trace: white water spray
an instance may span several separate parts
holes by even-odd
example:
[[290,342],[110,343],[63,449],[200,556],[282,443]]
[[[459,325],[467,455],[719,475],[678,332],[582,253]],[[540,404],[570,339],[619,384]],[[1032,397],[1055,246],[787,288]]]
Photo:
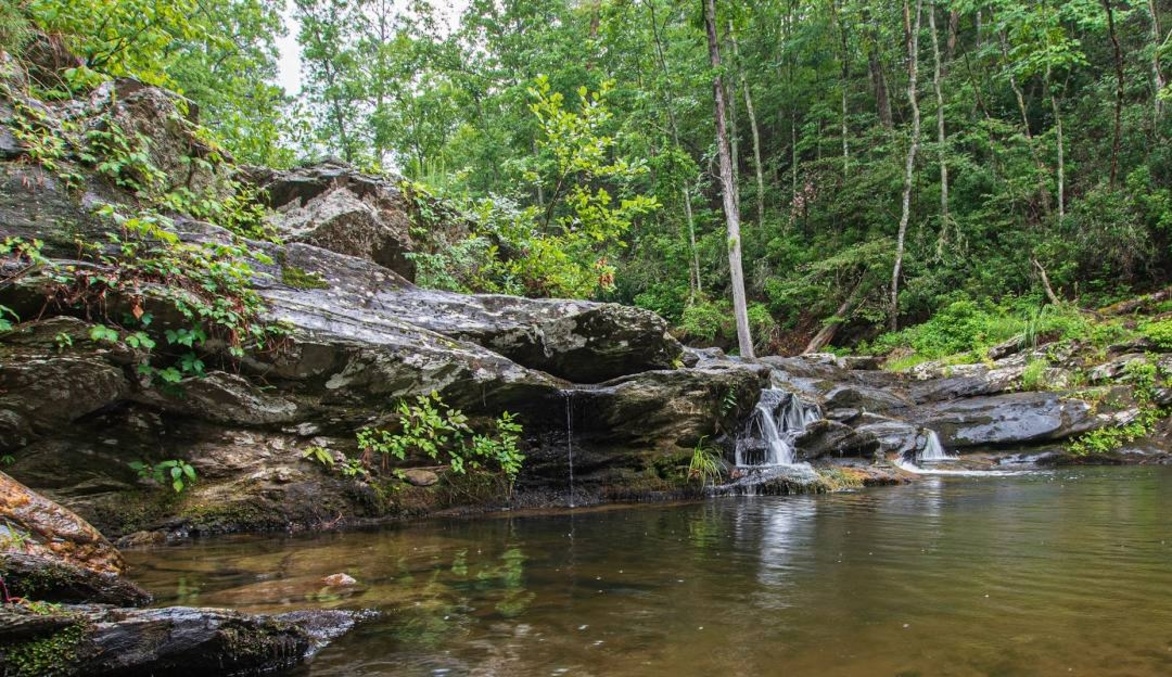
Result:
[[921,464],[932,463],[949,460],[956,457],[947,454],[936,432],[932,430],[927,430],[927,437],[924,449],[919,453],[919,459]]
[[743,434],[737,439],[735,447],[735,462],[738,467],[789,466],[795,464],[794,440],[811,423],[820,419],[821,415],[817,407],[803,403],[798,397],[786,391],[778,389],[767,389],[763,391]]

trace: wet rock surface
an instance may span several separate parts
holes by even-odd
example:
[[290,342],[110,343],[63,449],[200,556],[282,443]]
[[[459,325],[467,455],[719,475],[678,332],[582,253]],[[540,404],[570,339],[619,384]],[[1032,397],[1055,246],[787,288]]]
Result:
[[33,491],[0,471],[0,538],[4,544],[3,551],[12,551],[22,556],[59,560],[68,566],[102,574],[118,575],[124,571],[125,563],[121,555],[106,538],[78,515]]
[[90,603],[137,607],[151,603],[151,595],[129,580],[117,574],[100,572],[74,565],[58,557],[28,554],[14,549],[8,549],[0,553],[0,576],[10,598],[69,604]]

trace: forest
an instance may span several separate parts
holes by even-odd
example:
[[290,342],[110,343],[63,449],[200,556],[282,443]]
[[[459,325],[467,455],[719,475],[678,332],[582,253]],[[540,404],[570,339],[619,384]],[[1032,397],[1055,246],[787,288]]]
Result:
[[[0,7],[0,50],[61,45],[80,60],[44,98],[69,98],[107,76],[128,76],[179,91],[198,107],[202,121],[238,163],[283,167],[331,156],[370,172],[403,176],[403,189],[445,209],[422,208],[416,227],[430,231],[427,250],[415,253],[420,285],[455,290],[618,301],[659,312],[688,341],[763,354],[821,350],[887,352],[912,349],[926,357],[975,348],[1047,318],[1053,322],[1169,285],[1172,269],[1172,152],[1168,109],[1169,8],[1155,1],[817,0],[679,2],[675,0],[473,0],[465,6],[374,0],[23,0]],[[278,36],[296,37],[301,57],[301,92],[285,92],[276,84]]]

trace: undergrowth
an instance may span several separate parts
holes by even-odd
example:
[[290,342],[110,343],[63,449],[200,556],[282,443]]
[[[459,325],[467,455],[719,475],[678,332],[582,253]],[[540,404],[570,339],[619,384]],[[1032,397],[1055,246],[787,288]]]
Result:
[[[2,83],[2,94],[14,103],[15,133],[25,146],[23,160],[55,174],[70,191],[80,189],[82,167],[133,196],[128,201],[96,203],[92,215],[105,225],[105,239],[77,241],[78,262],[55,264],[39,255],[39,245],[10,238],[0,250],[2,258],[25,263],[17,274],[24,276],[36,269],[48,279],[47,303],[60,311],[79,315],[94,323],[91,340],[123,345],[138,356],[138,372],[148,379],[172,384],[188,376],[203,376],[208,358],[214,356],[226,367],[249,352],[277,349],[288,332],[284,327],[260,320],[266,304],[251,285],[258,274],[251,262],[272,263],[264,253],[250,246],[246,238],[273,239],[254,191],[225,176],[226,158],[204,130],[182,116],[183,102],[177,103],[172,120],[189,138],[187,162],[208,179],[200,189],[170,185],[170,179],[152,160],[150,138],[125,131],[115,118],[115,96],[101,104],[106,109],[84,125],[65,116],[54,120],[9,83]],[[220,240],[184,242],[176,232],[174,214],[210,222],[228,231]],[[165,306],[175,309],[181,319],[170,318],[161,326],[151,309]],[[11,310],[0,306],[0,332],[19,320]],[[3,282],[13,283],[15,274],[7,273]],[[166,351],[154,350],[164,340]]]

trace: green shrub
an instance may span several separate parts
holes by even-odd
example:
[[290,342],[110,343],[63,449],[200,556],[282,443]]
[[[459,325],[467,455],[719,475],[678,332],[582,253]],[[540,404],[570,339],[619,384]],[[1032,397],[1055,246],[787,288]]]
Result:
[[732,329],[731,306],[727,301],[719,301],[713,302],[705,300],[696,303],[684,309],[678,329],[686,339],[700,340],[706,342],[714,342],[721,338],[726,338]]
[[706,442],[706,438],[702,438],[694,447],[689,466],[688,475],[689,480],[699,480],[702,485],[716,482],[722,474],[722,466],[719,450]]
[[1043,360],[1032,360],[1027,363],[1021,377],[1021,385],[1022,389],[1031,391],[1045,389],[1046,385],[1045,380],[1045,376],[1049,365],[1047,361]]
[[487,467],[500,472],[507,479],[509,495],[525,457],[518,448],[522,427],[511,413],[505,411],[494,422],[494,433],[489,435],[473,432],[464,413],[445,404],[438,393],[433,392],[429,395],[416,397],[414,404],[402,398],[396,406],[398,433],[380,428],[363,428],[357,432],[358,444],[365,454],[376,453],[383,457],[384,467],[388,458],[404,460],[410,455],[421,455],[437,461],[446,461],[454,473],[463,474],[470,470],[479,470]]
[[1142,324],[1139,330],[1142,336],[1148,339],[1157,347],[1162,350],[1172,350],[1172,319],[1163,319]]

